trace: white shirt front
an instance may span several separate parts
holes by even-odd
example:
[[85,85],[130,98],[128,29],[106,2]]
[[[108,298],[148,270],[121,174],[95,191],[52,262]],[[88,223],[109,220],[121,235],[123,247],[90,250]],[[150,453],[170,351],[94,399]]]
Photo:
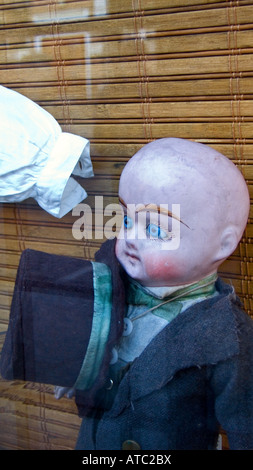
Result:
[[72,178],[71,174],[87,178],[94,176],[90,156],[90,148],[89,141],[83,137],[68,133],[62,132],[61,128],[53,116],[28,98],[10,89],[0,86],[0,124],[1,128],[0,137],[0,202],[18,202],[30,197],[34,198],[42,208],[54,216],[59,218],[63,216],[79,203],[86,198],[87,194],[83,187]]

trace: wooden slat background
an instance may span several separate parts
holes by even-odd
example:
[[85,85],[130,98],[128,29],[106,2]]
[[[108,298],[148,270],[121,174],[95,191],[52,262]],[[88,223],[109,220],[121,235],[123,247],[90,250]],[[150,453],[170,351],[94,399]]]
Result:
[[[81,181],[90,197],[84,202],[94,207],[95,195],[104,196],[104,206],[116,201],[119,176],[125,163],[141,146],[153,139],[170,136],[186,138],[209,144],[226,155],[237,164],[246,179],[252,198],[253,178],[253,1],[187,0],[67,0],[63,1],[29,0],[4,1],[0,5],[0,83],[29,97],[49,111],[58,121],[64,130],[79,134],[90,139],[95,178]],[[73,400],[64,399],[56,401],[53,395],[53,388],[47,385],[18,382],[8,382],[1,380],[0,385],[0,449],[73,449],[80,423]],[[2,343],[8,323],[9,312],[15,277],[21,252],[26,248],[40,249],[52,253],[92,258],[102,240],[77,241],[73,238],[72,227],[75,217],[70,213],[60,220],[55,219],[44,211],[31,199],[19,204],[1,204],[0,209],[0,338]],[[253,316],[252,260],[253,252],[251,241],[253,234],[252,209],[250,219],[242,241],[236,251],[221,267],[222,278],[232,281],[248,313]],[[228,445],[224,436],[224,449]]]

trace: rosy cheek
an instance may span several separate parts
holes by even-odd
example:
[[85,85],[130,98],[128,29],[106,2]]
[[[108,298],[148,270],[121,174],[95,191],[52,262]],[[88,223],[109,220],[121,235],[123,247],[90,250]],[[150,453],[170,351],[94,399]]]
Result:
[[152,259],[152,256],[150,256],[145,259],[145,268],[147,276],[151,279],[156,280],[169,280],[176,277],[180,276],[180,272],[181,272],[180,268],[176,262],[167,258],[163,256],[157,257]]

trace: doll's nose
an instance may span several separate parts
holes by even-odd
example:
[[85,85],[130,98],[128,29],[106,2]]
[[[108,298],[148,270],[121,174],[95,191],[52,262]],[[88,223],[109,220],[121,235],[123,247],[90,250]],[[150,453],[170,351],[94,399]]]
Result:
[[137,246],[138,242],[139,241],[135,238],[125,238],[125,242],[127,247],[128,248],[137,252],[138,248]]

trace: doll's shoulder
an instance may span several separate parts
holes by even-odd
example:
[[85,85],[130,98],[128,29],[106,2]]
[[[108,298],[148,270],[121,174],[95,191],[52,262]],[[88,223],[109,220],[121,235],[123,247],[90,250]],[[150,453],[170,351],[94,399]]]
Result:
[[224,309],[226,309],[230,315],[234,318],[237,329],[240,330],[246,327],[251,333],[253,330],[253,318],[250,311],[246,313],[243,303],[241,299],[237,294],[233,285],[225,282],[219,278],[217,282],[217,289],[218,295],[217,300],[221,299],[221,303]]

